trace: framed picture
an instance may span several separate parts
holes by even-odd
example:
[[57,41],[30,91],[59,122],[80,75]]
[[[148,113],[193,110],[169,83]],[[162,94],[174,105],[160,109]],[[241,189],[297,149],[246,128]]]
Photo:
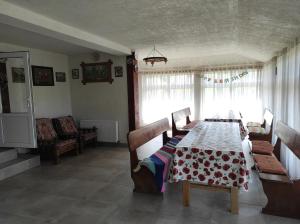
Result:
[[36,66],[35,67],[33,64],[32,69],[33,85],[36,86],[54,86],[54,82],[53,69],[52,67]]
[[72,69],[72,79],[79,79],[79,69]]
[[66,76],[65,72],[57,72],[55,73],[56,77],[56,82],[66,82]]
[[25,75],[24,68],[12,67],[12,82],[17,83],[25,83]]
[[108,62],[93,63],[89,63],[87,64],[83,62],[81,63],[82,71],[82,75],[83,75],[82,79],[82,83],[84,84],[94,82],[107,82],[111,83],[113,82],[111,70],[112,62],[110,59]]
[[123,77],[123,67],[121,66],[116,66],[114,67],[115,73],[115,77]]

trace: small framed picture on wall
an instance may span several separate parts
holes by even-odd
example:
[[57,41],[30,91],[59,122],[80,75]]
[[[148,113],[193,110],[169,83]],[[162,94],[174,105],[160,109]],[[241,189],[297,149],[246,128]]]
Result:
[[32,69],[33,85],[36,86],[54,86],[54,81],[53,68],[51,67],[37,66],[31,65]]
[[55,73],[56,77],[56,82],[66,82],[66,73],[64,72],[57,72]]
[[79,79],[79,69],[72,69],[72,79]]
[[116,66],[114,67],[115,71],[115,77],[123,77],[123,67],[121,66]]

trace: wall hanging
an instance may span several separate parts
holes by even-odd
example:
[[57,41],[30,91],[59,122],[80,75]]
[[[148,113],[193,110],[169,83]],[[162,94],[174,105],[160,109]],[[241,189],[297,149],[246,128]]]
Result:
[[86,63],[82,62],[81,64],[82,70],[82,82],[85,86],[86,83],[101,82],[107,82],[111,83],[113,82],[112,75],[112,68],[111,70],[112,64],[113,64],[111,60],[108,60],[108,62],[92,63]]
[[116,66],[114,67],[115,73],[115,77],[123,77],[123,67],[121,66]]
[[56,78],[56,82],[66,82],[66,73],[64,72],[56,72],[55,74]]
[[33,85],[36,86],[54,86],[53,68],[52,67],[36,66],[32,65],[31,67],[32,69]]
[[79,79],[79,69],[72,69],[72,79]]

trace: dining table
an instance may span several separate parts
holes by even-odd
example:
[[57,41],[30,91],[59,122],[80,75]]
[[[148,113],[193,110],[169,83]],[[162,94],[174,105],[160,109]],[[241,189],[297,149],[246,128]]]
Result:
[[240,135],[243,141],[247,136],[248,136],[249,132],[245,124],[245,122],[240,112],[232,111],[228,111],[230,112],[207,117],[203,120],[205,121],[212,122],[234,122],[239,124],[240,134]]
[[240,189],[248,190],[249,171],[246,164],[246,161],[242,146],[239,123],[233,122],[216,122],[200,121],[177,145],[175,151],[173,161],[170,167],[170,171],[168,181],[171,183],[183,181],[183,206],[189,206],[190,200],[190,188],[198,188],[213,191],[222,191],[230,193],[231,197],[231,213],[238,213],[239,208],[238,203],[238,194]]

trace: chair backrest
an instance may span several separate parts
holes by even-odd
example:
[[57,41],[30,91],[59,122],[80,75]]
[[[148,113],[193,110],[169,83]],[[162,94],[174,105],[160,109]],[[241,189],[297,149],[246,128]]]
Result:
[[275,131],[275,133],[277,136],[281,141],[281,143],[284,143],[300,160],[300,133],[290,127],[284,123],[280,121],[278,121],[277,124]]
[[[131,165],[132,169],[135,168],[138,163],[138,158],[136,150],[141,146],[145,144],[153,139],[158,136],[163,134],[163,143],[165,143],[167,138],[167,132],[169,128],[169,122],[167,118],[165,118],[145,126],[133,131],[129,132],[127,138],[128,136],[128,143],[130,154]],[[156,149],[159,150],[159,148]]]
[[76,126],[76,124],[72,116],[63,116],[65,117],[61,117],[53,119],[53,122],[57,131],[59,135],[76,135],[78,134],[78,130]]
[[267,133],[271,132],[272,131],[273,119],[274,116],[273,115],[269,109],[266,109],[264,115],[264,124],[266,132]]
[[38,141],[54,141],[57,137],[57,135],[53,127],[51,119],[47,118],[38,118],[40,119],[36,119],[36,121],[37,137]]

